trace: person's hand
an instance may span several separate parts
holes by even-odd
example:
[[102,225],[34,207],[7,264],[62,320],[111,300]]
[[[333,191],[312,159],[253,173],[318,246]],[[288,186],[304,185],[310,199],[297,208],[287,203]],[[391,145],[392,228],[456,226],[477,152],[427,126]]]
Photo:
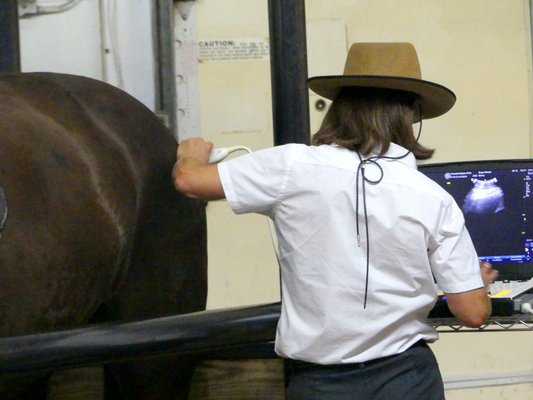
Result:
[[192,138],[183,141],[179,144],[177,152],[177,159],[172,170],[172,178],[174,185],[178,191],[188,197],[206,200],[214,200],[223,199],[225,195],[219,175],[217,166],[214,164],[208,164],[209,157],[214,145],[201,138]]
[[487,292],[489,291],[490,283],[497,279],[498,273],[498,271],[492,267],[490,263],[485,261],[481,261],[480,264],[481,275],[483,280],[484,285]]
[[201,138],[192,138],[182,141],[179,145],[177,151],[177,161],[188,159],[193,159],[198,162],[203,164],[207,164],[211,151],[213,148],[213,143],[208,142]]

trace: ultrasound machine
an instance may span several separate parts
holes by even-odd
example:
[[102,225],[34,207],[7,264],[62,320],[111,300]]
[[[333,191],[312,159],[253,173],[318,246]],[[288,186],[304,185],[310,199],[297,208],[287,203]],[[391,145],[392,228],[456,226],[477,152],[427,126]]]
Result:
[[[533,301],[533,160],[497,160],[495,161],[471,161],[421,165],[418,170],[437,183],[452,195],[464,214],[466,226],[472,239],[480,260],[489,261],[499,272],[498,280],[491,284],[490,293],[494,316],[504,316],[524,311],[523,305],[530,307]],[[444,295],[439,299],[445,301]]]

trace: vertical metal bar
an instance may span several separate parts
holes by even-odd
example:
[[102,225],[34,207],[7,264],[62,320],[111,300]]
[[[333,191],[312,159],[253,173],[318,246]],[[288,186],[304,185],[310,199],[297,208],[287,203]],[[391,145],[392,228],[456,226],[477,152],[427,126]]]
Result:
[[196,1],[180,1],[176,3],[174,38],[176,43],[175,58],[175,66],[177,113],[177,129],[179,142],[188,138],[202,136],[200,125],[200,107],[199,100],[198,65],[197,58],[198,48],[196,12]]
[[307,72],[307,58],[305,8],[305,0],[269,0],[270,51],[271,57],[271,77],[274,129],[274,144],[279,145],[289,143],[310,143],[310,127],[309,116],[308,91],[306,86]]
[[177,111],[176,86],[174,73],[175,69],[174,48],[174,0],[158,0],[155,2],[154,19],[154,41],[156,72],[156,112],[159,116],[164,118],[166,124],[170,129],[173,134],[177,139]]
[[[532,57],[531,64],[529,65],[533,65],[533,0],[529,1],[530,24],[531,53]],[[533,136],[532,138],[533,132],[532,130],[533,126],[530,126],[530,155],[533,155]],[[533,121],[533,117],[531,109],[531,103],[530,105],[530,125]],[[533,98],[533,94],[530,94],[529,98],[531,102]],[[533,81],[533,72],[530,78],[530,82]],[[530,88],[531,90],[531,86],[530,84]]]
[[530,13],[530,28],[531,44],[532,56],[533,54],[533,0],[530,0],[530,5],[529,9]]
[[17,0],[0,0],[0,72],[20,72],[21,68],[20,57],[19,30],[18,17],[18,4]]

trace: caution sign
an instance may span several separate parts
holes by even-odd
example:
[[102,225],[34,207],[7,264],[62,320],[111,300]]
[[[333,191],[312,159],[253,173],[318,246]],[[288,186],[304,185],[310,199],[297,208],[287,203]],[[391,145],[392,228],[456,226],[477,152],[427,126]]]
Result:
[[252,60],[269,59],[269,44],[268,39],[262,38],[240,38],[238,39],[224,39],[202,40],[198,41],[198,56],[199,62],[214,61],[231,61]]

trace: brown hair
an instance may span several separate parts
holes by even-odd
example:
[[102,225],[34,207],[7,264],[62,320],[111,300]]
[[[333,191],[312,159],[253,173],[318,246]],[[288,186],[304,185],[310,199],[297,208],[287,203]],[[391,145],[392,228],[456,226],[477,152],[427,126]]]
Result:
[[395,90],[372,88],[354,88],[348,87],[342,89],[329,108],[319,129],[312,138],[312,145],[335,144],[359,152],[364,156],[375,150],[380,155],[385,154],[392,142],[404,147],[412,152],[417,159],[428,159],[433,155],[434,151],[423,146],[416,141],[413,132],[412,123],[420,118],[416,109],[417,95],[412,93]]

